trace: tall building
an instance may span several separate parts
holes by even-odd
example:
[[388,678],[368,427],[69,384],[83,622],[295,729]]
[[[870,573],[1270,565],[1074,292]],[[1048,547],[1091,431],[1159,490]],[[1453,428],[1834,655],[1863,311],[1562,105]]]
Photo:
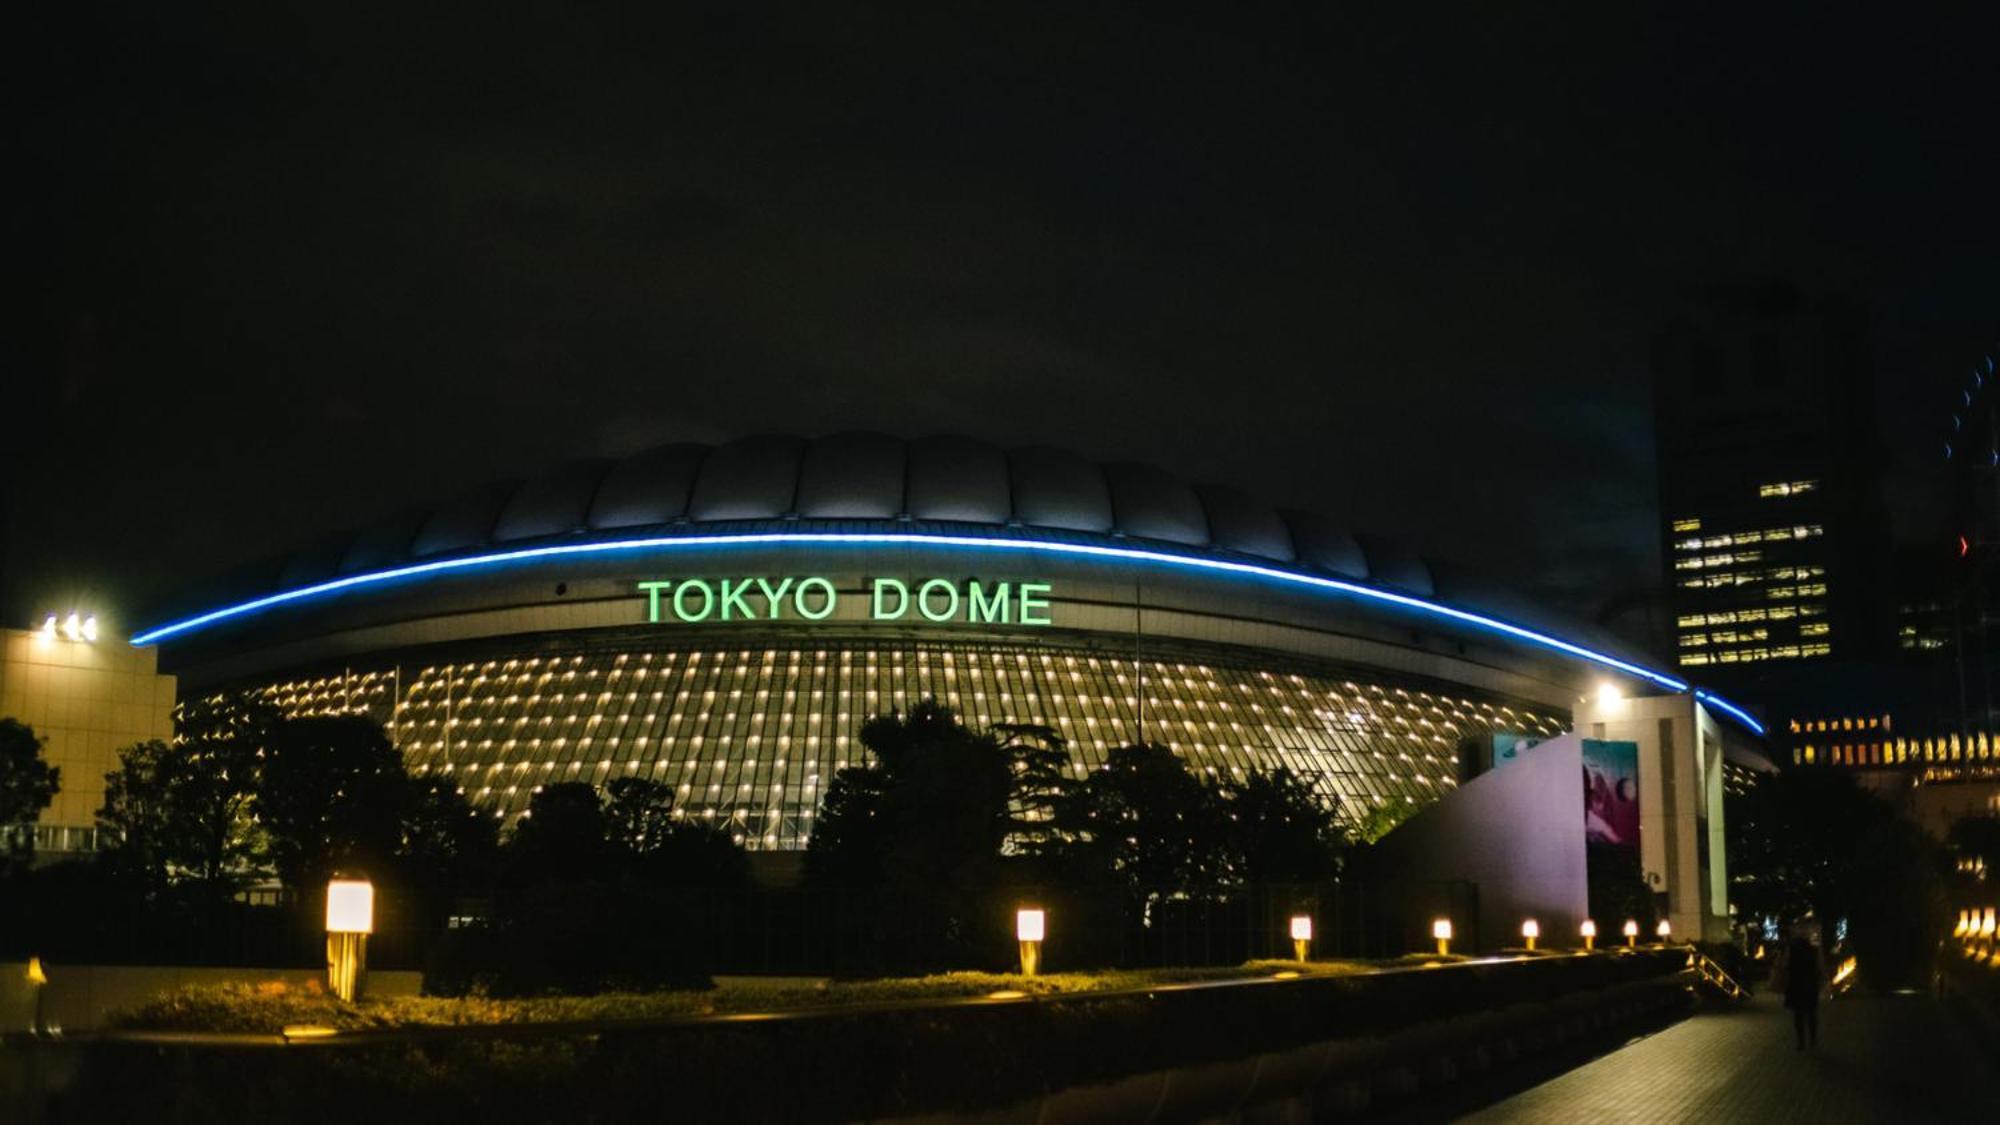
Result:
[[1656,341],[1654,361],[1661,509],[1677,664],[1689,674],[1765,703],[1791,693],[1792,669],[1825,660],[1868,661],[1886,654],[1891,625],[1885,586],[1888,527],[1880,496],[1881,456],[1877,434],[1865,309],[1842,298],[1809,295],[1787,282],[1709,286],[1689,293],[1685,311]]

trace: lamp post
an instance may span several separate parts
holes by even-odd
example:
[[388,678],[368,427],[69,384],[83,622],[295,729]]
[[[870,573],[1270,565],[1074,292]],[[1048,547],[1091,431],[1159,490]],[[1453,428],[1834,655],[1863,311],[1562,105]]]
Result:
[[1594,920],[1586,919],[1581,923],[1580,933],[1584,941],[1585,951],[1594,951],[1594,944],[1597,933],[1597,927]]
[[1433,921],[1432,935],[1436,941],[1438,956],[1445,956],[1449,955],[1449,945],[1453,935],[1453,929],[1452,922],[1447,918],[1439,918]]
[[1022,908],[1017,910],[1016,925],[1021,975],[1031,977],[1038,974],[1040,962],[1041,944],[1045,936],[1045,912],[1039,908]]
[[334,877],[327,885],[326,919],[329,990],[346,1002],[353,1003],[362,992],[366,974],[366,941],[373,928],[374,887],[368,880]]
[[1538,922],[1533,918],[1524,920],[1521,927],[1521,934],[1525,942],[1526,950],[1533,952],[1536,947],[1536,942],[1540,935]]
[[1310,915],[1300,914],[1291,917],[1289,924],[1296,960],[1303,963],[1308,960],[1313,934],[1313,920]]
[[1669,920],[1662,918],[1656,926],[1656,935],[1662,945],[1668,944],[1671,936],[1671,925]]
[[1639,931],[1638,922],[1628,919],[1621,928],[1627,943],[1628,950],[1636,948],[1636,941]]

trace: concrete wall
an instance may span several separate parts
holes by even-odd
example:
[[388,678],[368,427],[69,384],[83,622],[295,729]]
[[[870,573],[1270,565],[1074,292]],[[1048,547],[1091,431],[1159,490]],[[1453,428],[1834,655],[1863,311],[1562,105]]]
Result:
[[[276,969],[61,965],[44,962],[47,983],[43,1009],[48,1023],[69,1033],[101,1027],[108,1012],[133,1008],[160,993],[187,986],[279,981],[300,988],[325,981],[324,969]],[[0,1030],[19,1031],[31,1028],[34,1012],[34,993],[23,962],[0,962]],[[421,973],[413,971],[370,971],[364,994],[378,996],[417,995],[421,988]]]
[[[1588,907],[1581,741],[1571,733],[1536,746],[1511,763],[1478,776],[1403,823],[1380,842],[1378,855],[1392,878],[1406,882],[1464,879],[1477,883],[1479,909],[1477,947],[1483,951],[1518,945],[1522,919],[1535,918],[1549,946],[1573,944]],[[1471,919],[1453,918],[1460,934],[1470,930]]]
[[1676,935],[1721,940],[1728,939],[1728,893],[1722,767],[1728,735],[1717,719],[1689,694],[1611,700],[1587,699],[1575,711],[1575,730],[1586,738],[1635,742],[1638,747],[1641,818],[1641,867],[1650,889],[1668,897],[1666,914]]

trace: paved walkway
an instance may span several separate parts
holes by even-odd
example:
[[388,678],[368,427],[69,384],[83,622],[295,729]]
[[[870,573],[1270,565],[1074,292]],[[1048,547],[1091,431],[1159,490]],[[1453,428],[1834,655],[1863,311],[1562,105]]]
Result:
[[2000,1085],[1993,1065],[1964,1040],[1962,1030],[1931,996],[1848,994],[1822,1005],[1819,1048],[1802,1053],[1795,1050],[1789,1015],[1775,995],[1760,995],[1740,1009],[1696,1016],[1490,1106],[1466,1119],[1477,1122],[1907,1122],[2000,1120]]

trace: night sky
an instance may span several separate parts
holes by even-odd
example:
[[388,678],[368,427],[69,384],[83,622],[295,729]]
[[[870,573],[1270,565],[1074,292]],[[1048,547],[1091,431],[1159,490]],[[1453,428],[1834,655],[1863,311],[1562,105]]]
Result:
[[2000,332],[1999,39],[1908,5],[1763,17],[1738,4],[1637,14],[1624,4],[1313,5],[843,4],[650,5],[615,17],[563,2],[415,16],[425,5],[203,15],[177,5],[59,5],[26,20],[12,177],[28,191],[10,213],[27,298],[17,305],[5,572],[8,624],[72,603],[104,608],[129,629],[132,606],[205,574],[490,478],[530,475],[561,459],[763,431],[961,432],[1007,444],[1047,442],[1229,483],[1419,544],[1583,615],[1659,582],[1647,367],[1648,345],[1689,283],[1774,273],[1869,300],[1897,507],[1918,524],[1952,391]]

